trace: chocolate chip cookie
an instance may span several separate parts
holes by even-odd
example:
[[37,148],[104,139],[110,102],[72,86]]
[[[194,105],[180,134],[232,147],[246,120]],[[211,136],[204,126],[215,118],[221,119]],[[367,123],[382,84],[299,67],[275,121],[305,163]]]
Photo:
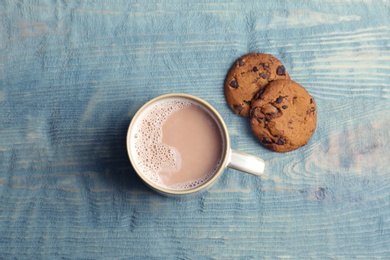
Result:
[[310,138],[313,134],[316,128],[317,115],[316,108],[316,104],[314,98],[299,84],[291,80],[275,80],[267,85],[264,89],[259,91],[254,97],[251,104],[250,117],[251,128],[253,132],[264,146],[276,152],[286,152],[294,150],[307,144]]
[[270,82],[277,79],[290,79],[290,78],[283,64],[276,58],[270,54],[256,53],[251,53],[243,56],[235,61],[229,71],[224,84],[224,91],[226,99],[229,105],[234,112],[245,117],[249,117],[250,104],[255,93],[262,89]]

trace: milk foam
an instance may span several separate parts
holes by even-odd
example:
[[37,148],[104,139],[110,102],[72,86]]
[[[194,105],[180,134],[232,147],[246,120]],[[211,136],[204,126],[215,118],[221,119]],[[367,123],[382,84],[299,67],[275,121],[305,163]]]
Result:
[[173,173],[179,171],[181,164],[181,156],[179,151],[173,147],[166,145],[162,143],[162,127],[170,115],[176,111],[189,106],[196,106],[202,109],[200,106],[193,102],[183,99],[171,99],[169,100],[164,100],[153,105],[145,110],[142,115],[138,118],[139,122],[136,124],[130,140],[131,144],[132,153],[137,164],[141,172],[154,183],[160,186],[178,190],[188,189],[199,186],[208,180],[220,166],[221,162],[219,160],[213,171],[197,180],[191,181],[168,187],[164,184],[158,172],[164,171]]

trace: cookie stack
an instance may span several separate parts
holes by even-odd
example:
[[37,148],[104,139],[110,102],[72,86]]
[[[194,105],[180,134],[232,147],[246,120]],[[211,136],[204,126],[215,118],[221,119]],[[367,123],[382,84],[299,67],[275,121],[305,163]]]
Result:
[[230,107],[236,114],[250,118],[251,127],[253,132],[263,145],[273,151],[280,152],[286,152],[294,150],[306,145],[316,129],[317,114],[315,100],[300,84],[291,80],[289,75],[284,66],[279,60],[270,54],[256,53],[251,53],[243,56],[236,60],[229,71],[225,80],[224,89],[226,99]]

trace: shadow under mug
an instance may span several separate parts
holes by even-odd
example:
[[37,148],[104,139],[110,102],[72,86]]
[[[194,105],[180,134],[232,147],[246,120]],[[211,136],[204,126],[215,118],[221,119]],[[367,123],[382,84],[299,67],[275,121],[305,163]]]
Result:
[[[175,195],[185,195],[203,191],[216,181],[224,171],[226,167],[231,168],[258,176],[260,176],[264,173],[265,163],[263,159],[235,150],[231,149],[230,144],[230,140],[228,130],[224,121],[218,112],[207,102],[195,96],[182,93],[172,93],[159,96],[146,103],[137,111],[132,120],[128,129],[126,142],[128,155],[135,170],[141,179],[151,188],[161,194],[170,196]],[[221,138],[223,141],[223,148],[220,162],[218,166],[211,177],[201,184],[197,186],[186,189],[172,189],[163,185],[160,185],[145,174],[139,165],[135,153],[136,153],[132,143],[132,138],[135,134],[136,129],[141,123],[143,113],[165,99],[170,100],[174,99],[187,100],[199,106],[212,115],[220,130]]]

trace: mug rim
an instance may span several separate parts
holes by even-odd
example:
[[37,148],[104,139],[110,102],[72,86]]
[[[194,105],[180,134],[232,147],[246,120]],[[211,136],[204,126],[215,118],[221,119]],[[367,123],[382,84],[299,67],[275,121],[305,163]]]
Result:
[[[138,176],[150,187],[160,193],[168,195],[183,195],[195,193],[204,190],[217,180],[225,169],[229,159],[230,145],[230,140],[229,135],[226,124],[221,116],[217,110],[210,104],[206,101],[196,96],[190,94],[182,93],[170,93],[157,96],[153,98],[141,106],[134,115],[131,120],[130,124],[128,128],[126,140],[126,145],[128,156],[133,167]],[[189,189],[181,190],[170,189],[156,184],[148,179],[137,166],[131,152],[131,147],[130,143],[132,130],[133,130],[137,120],[144,111],[154,103],[161,100],[169,98],[183,98],[192,100],[199,104],[209,112],[210,112],[217,122],[222,134],[222,138],[224,145],[221,158],[222,158],[221,162],[218,168],[211,178],[202,184],[193,188]]]

